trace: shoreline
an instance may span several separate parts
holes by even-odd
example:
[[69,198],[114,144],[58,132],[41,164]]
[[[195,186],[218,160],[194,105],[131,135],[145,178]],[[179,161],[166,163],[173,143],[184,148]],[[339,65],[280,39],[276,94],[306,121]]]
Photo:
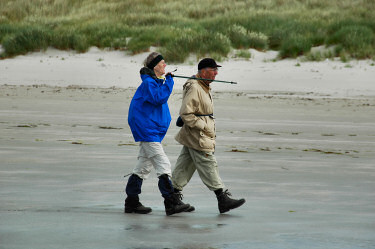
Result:
[[[60,86],[56,86],[44,84],[39,85],[35,84],[31,85],[14,85],[4,84],[0,86],[0,97],[27,97],[38,98],[43,96],[52,98],[60,95],[65,98],[70,93],[63,95],[63,91],[73,93],[78,96],[83,97],[90,97],[90,93],[96,93],[105,96],[108,94],[111,95],[111,98],[116,98],[116,95],[130,93],[134,94],[137,88],[132,86],[126,87],[119,87],[113,86],[109,87],[76,85]],[[356,99],[354,100],[366,99],[370,100],[375,99],[375,95],[365,95],[365,94],[349,96],[337,96],[325,93],[289,91],[255,90],[233,90],[223,91],[212,89],[212,94],[215,100],[215,94],[220,96],[225,95],[233,97],[244,96],[248,97],[250,99],[258,98],[293,99],[306,99],[310,100],[314,99],[333,100]],[[172,95],[182,95],[183,89],[173,89]]]

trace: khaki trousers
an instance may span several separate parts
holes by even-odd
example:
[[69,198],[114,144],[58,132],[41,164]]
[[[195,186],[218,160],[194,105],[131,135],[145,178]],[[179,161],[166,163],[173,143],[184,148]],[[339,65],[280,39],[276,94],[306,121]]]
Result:
[[197,171],[202,181],[210,190],[214,191],[225,187],[219,175],[218,167],[216,159],[213,152],[208,152],[198,151],[188,147],[184,146],[183,147],[177,160],[175,168],[172,173],[172,179],[173,187],[181,191],[187,184],[190,180],[194,173]]

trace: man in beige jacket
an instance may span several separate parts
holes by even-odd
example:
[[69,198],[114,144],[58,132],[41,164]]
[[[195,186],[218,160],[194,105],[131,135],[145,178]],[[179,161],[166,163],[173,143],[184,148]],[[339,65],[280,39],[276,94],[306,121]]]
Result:
[[[175,192],[180,193],[190,180],[196,170],[204,184],[212,191],[214,191],[218,200],[218,206],[220,213],[223,213],[240,206],[245,203],[245,199],[236,200],[229,197],[231,195],[227,190],[223,192],[224,186],[219,174],[217,162],[214,155],[215,145],[215,123],[213,115],[213,100],[210,91],[210,84],[215,78],[218,73],[218,67],[222,67],[210,58],[205,58],[198,63],[198,74],[189,80],[184,84],[182,105],[179,114],[184,124],[175,138],[183,147],[181,152],[177,160],[175,168],[172,173],[172,181]],[[207,80],[198,80],[197,78],[209,79]]]

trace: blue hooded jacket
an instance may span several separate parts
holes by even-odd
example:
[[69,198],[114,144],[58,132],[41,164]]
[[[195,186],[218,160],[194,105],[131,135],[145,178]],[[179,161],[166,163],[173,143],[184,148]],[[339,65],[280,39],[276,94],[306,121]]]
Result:
[[166,134],[171,121],[171,117],[167,101],[168,101],[169,97],[172,92],[174,83],[173,79],[170,75],[166,76],[165,83],[163,79],[158,79],[155,74],[154,71],[145,67],[140,70],[142,82],[136,91],[129,106],[128,123],[131,129],[134,138],[137,143],[138,141],[145,142],[161,142]]

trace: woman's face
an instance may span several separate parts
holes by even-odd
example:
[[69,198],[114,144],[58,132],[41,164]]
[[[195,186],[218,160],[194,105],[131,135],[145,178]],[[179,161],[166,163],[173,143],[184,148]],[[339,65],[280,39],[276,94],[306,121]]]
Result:
[[165,74],[165,67],[167,66],[164,60],[161,60],[154,68],[154,70],[155,74],[159,77]]

